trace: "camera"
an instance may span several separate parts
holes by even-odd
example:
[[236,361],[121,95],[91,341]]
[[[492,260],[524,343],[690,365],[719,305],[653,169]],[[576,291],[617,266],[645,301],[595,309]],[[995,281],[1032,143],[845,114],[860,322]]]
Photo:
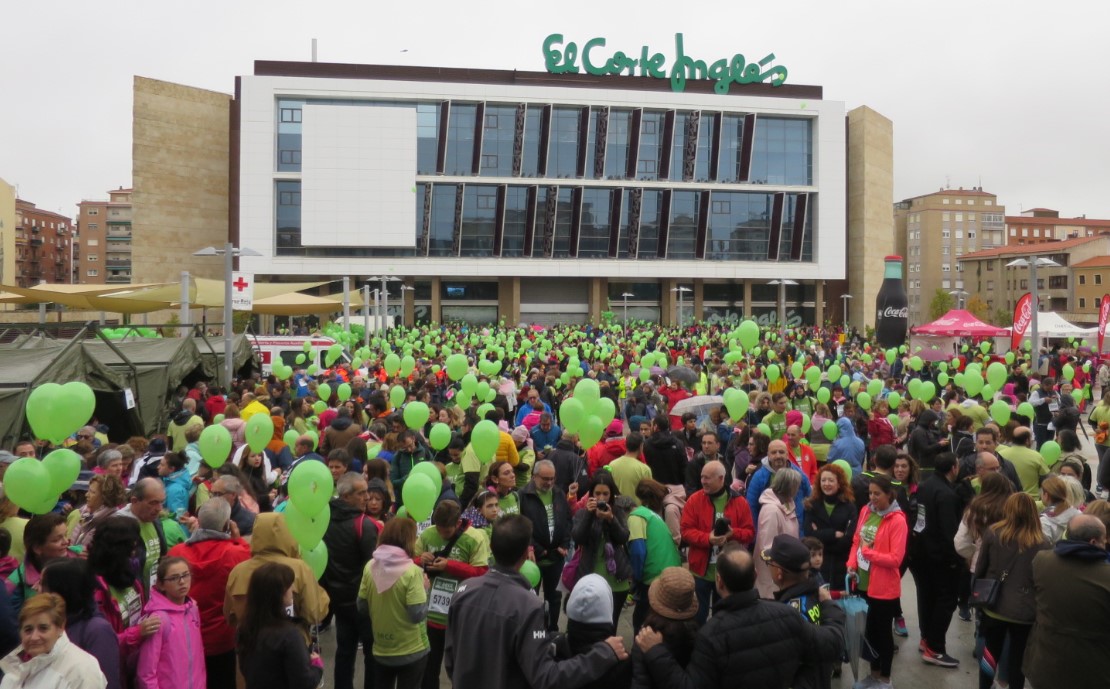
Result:
[[608,502],[603,500],[599,500],[596,504],[596,509],[601,512],[609,512],[610,508]]
[[731,527],[730,521],[724,518],[716,519],[713,526],[713,536],[721,536],[727,534]]

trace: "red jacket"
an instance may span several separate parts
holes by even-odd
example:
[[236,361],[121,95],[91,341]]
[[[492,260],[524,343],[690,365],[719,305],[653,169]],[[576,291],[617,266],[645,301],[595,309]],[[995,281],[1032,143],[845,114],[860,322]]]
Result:
[[794,450],[788,443],[788,452],[792,461],[806,476],[809,480],[811,485],[817,486],[818,482],[818,463],[815,455],[812,449],[807,445],[799,443],[797,455]]
[[[905,513],[898,509],[884,515],[880,523],[872,546],[863,546],[862,554],[870,562],[868,596],[876,599],[891,600],[899,598],[901,590],[901,577],[900,566],[904,558],[908,534]],[[860,547],[860,532],[871,513],[870,504],[864,506],[860,512],[847,563],[848,569],[854,571],[858,569],[858,555]]]
[[[682,542],[689,546],[688,559],[691,572],[699,576],[704,576],[709,565],[710,551],[709,537],[712,533],[715,513],[712,502],[704,490],[698,490],[689,497],[683,510],[680,525]],[[755,531],[748,502],[739,493],[729,490],[729,500],[725,507],[725,516],[729,521],[733,530],[730,540],[739,542],[746,546],[750,545],[754,539]]]
[[893,445],[896,439],[896,433],[894,428],[888,418],[875,415],[868,420],[868,431],[870,446],[872,450],[884,444],[889,444]]
[[241,539],[214,540],[180,543],[169,550],[169,555],[183,558],[189,563],[192,574],[192,586],[188,595],[196,602],[200,616],[202,637],[205,655],[216,655],[228,652],[235,648],[234,632],[227,622],[223,610],[228,578],[232,569],[240,563],[251,558],[250,545]]
[[606,466],[616,459],[624,455],[627,451],[625,439],[621,437],[616,437],[601,440],[587,451],[587,473],[591,478],[596,471]]

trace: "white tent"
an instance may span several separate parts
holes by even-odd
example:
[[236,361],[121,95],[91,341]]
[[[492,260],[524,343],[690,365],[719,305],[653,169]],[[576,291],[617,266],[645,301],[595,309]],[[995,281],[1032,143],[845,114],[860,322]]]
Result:
[[[1055,312],[1039,312],[1038,317],[1038,337],[1043,338],[1086,338],[1097,337],[1098,328],[1082,328],[1067,321]],[[1024,339],[1029,339],[1031,335],[1031,327],[1025,333]]]

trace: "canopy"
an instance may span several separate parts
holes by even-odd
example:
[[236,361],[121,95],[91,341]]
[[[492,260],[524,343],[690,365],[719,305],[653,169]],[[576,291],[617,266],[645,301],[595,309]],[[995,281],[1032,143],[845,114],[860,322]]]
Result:
[[[1038,317],[1038,338],[1080,338],[1097,337],[1098,327],[1088,328],[1082,328],[1071,323],[1062,318],[1057,312],[1039,312]],[[1029,339],[1032,335],[1030,327],[1024,335],[1024,339]]]
[[[224,303],[224,281],[204,278],[191,277],[195,289],[190,293],[190,306],[198,308],[222,308]],[[156,301],[174,304],[180,303],[180,283],[131,290],[126,294],[127,298]],[[254,299],[257,300],[284,294],[293,293],[327,284],[325,280],[315,282],[289,283],[255,283],[253,290]]]
[[998,337],[1010,335],[1009,329],[992,326],[981,321],[967,311],[955,309],[950,311],[940,318],[928,324],[911,328],[911,335],[926,335],[952,337]]
[[3,302],[24,304],[55,303],[82,310],[105,311],[116,313],[147,313],[164,309],[168,306],[165,302],[125,297],[104,296],[108,293],[120,292],[120,286],[51,284],[28,288],[5,285],[0,287],[3,291]]
[[[85,285],[47,284],[29,288],[0,284],[0,302],[25,304],[56,303],[77,309],[127,314],[146,313],[174,307],[181,303],[181,283],[157,283],[133,285]],[[190,306],[197,308],[222,308],[224,303],[224,281],[191,277],[189,289]],[[255,283],[254,298],[260,300],[292,294],[324,285],[327,281],[291,283]],[[357,290],[351,290],[351,305],[361,305],[361,298]],[[299,315],[326,311],[297,311],[286,315]],[[342,294],[337,299],[342,304]],[[255,313],[271,313],[266,310]]]
[[[297,316],[311,314],[323,314],[334,313],[342,310],[343,297],[342,293],[330,295],[325,297],[315,296],[298,293],[289,293],[268,297],[254,299],[252,313],[259,314],[289,316]],[[351,291],[350,296],[350,308],[362,307],[362,299],[358,291]]]

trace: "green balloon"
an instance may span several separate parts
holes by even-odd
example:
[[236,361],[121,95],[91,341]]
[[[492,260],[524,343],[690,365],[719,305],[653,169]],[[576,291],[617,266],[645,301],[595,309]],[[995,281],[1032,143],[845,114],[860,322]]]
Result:
[[804,370],[804,364],[800,361],[795,361],[791,366],[791,374],[794,379],[798,379],[802,377]]
[[525,578],[533,589],[537,588],[539,586],[541,579],[541,573],[539,568],[536,563],[530,560],[525,560],[520,569],[520,572]]
[[480,381],[475,387],[473,394],[474,397],[481,401],[487,401],[491,390],[488,382],[484,381]]
[[431,480],[436,491],[437,498],[442,488],[442,484],[443,478],[434,462],[430,461],[422,461],[417,463],[413,466],[409,476],[418,475],[422,475],[426,476]]
[[233,445],[231,435],[227,428],[221,425],[215,425],[204,428],[199,439],[198,444],[202,457],[207,465],[215,469],[223,465],[229,457]]
[[835,381],[839,380],[842,374],[842,368],[837,364],[832,364],[827,368],[828,378],[831,381]]
[[314,517],[327,509],[328,503],[334,491],[334,480],[326,464],[318,461],[301,461],[291,471],[287,485],[290,502],[298,508],[305,515]]
[[83,382],[71,382],[64,385],[53,383],[46,383],[39,385],[32,390],[26,402],[26,417],[36,437],[48,440],[57,445],[62,444],[66,439],[89,421],[95,410],[95,396],[91,388]]
[[938,382],[942,387],[947,385],[950,379],[947,373],[939,373],[937,377]]
[[402,498],[409,515],[417,522],[423,522],[430,517],[439,493],[432,481],[427,475],[419,474],[410,474],[406,479],[402,487]]
[[601,419],[595,416],[589,416],[584,421],[580,429],[579,436],[580,442],[583,448],[588,449],[600,442],[606,426],[601,422]]
[[573,397],[564,401],[559,410],[559,415],[562,427],[566,432],[574,434],[579,433],[586,416],[586,409],[580,398]]
[[1070,364],[1065,364],[1062,369],[1063,376],[1064,380],[1069,381],[1073,380],[1075,371],[1073,366]]
[[343,383],[338,386],[336,393],[340,402],[346,402],[350,398],[352,391],[351,385],[347,383]]
[[450,442],[452,436],[452,432],[449,426],[443,423],[437,423],[433,425],[429,434],[429,442],[432,448],[437,451],[443,450]]
[[[481,463],[488,463],[492,461],[496,454],[500,441],[500,431],[494,422],[487,419],[476,424],[471,434],[471,444]],[[565,409],[566,402],[562,405]]]
[[470,396],[474,396],[478,385],[477,377],[471,373],[468,373],[462,377],[460,384],[462,392]]
[[1044,443],[1041,447],[1039,451],[1048,466],[1053,466],[1059,458],[1062,450],[1059,444],[1055,440],[1051,440]]
[[384,363],[384,367],[387,375],[393,376],[393,375],[397,374],[401,366],[401,360],[399,356],[394,353],[390,353],[385,358]]
[[781,371],[778,365],[774,364],[770,364],[767,369],[767,377],[768,381],[773,383],[777,381],[781,375]]
[[407,427],[414,430],[421,430],[429,420],[429,407],[425,402],[413,401],[406,405],[403,412],[403,418]]
[[910,367],[915,371],[920,371],[923,366],[923,361],[920,356],[914,355],[910,360]]
[[323,383],[318,386],[317,391],[317,395],[319,399],[326,402],[330,400],[332,395],[332,390],[329,384]]
[[878,396],[881,394],[883,387],[883,381],[878,379],[873,379],[868,382],[866,390],[867,394],[873,398]]
[[991,386],[996,390],[1002,389],[1006,381],[1008,373],[1004,364],[996,361],[990,364],[987,369],[987,379]]
[[817,400],[823,404],[827,404],[831,397],[831,393],[829,389],[824,387],[822,387],[817,390],[816,394]]
[[736,331],[742,346],[747,350],[751,350],[758,344],[759,338],[759,326],[754,320],[744,320],[739,325]]
[[6,497],[18,506],[30,512],[44,502],[52,497],[56,497],[59,491],[51,495],[53,484],[51,475],[46,466],[35,457],[24,457],[17,460],[8,467],[4,477],[4,489]]
[[837,435],[837,427],[834,421],[828,420],[822,427],[822,432],[827,440],[832,441],[836,439]]
[[312,408],[317,414],[321,414],[328,409],[327,403],[321,400],[318,400],[312,404]]
[[290,429],[284,433],[283,438],[284,443],[289,447],[290,451],[295,451],[295,445],[300,434],[296,430]]
[[994,402],[990,407],[990,412],[991,418],[1001,426],[1005,426],[1010,421],[1011,415],[1011,410],[1008,404],[1000,400]]
[[295,362],[297,365],[301,365],[305,363],[306,359],[306,355],[302,353],[303,354],[298,354],[295,358]]
[[896,411],[901,405],[902,401],[901,395],[896,392],[892,392],[887,395],[887,402],[889,407],[892,411]]
[[411,375],[416,365],[415,359],[411,355],[407,355],[401,360],[400,367],[400,375],[406,378]]
[[268,413],[258,413],[251,416],[245,425],[244,434],[250,449],[252,453],[261,453],[273,438],[274,428],[273,420]]
[[763,435],[770,438],[772,437],[770,428],[768,424],[764,423],[757,424],[757,430]]
[[[301,551],[311,550],[321,543],[324,534],[330,521],[330,510],[325,509],[314,515],[307,515],[298,507],[296,503],[290,502],[283,514],[287,526],[291,534],[298,544]],[[318,464],[323,466],[321,462],[311,460],[307,462],[302,462],[299,466],[306,464]]]
[[1025,418],[1031,422],[1034,418],[1035,414],[1035,410],[1031,403],[1027,402],[1023,402],[1017,406],[1017,414]]
[[836,459],[831,464],[841,469],[844,473],[846,478],[851,481],[853,474],[852,466],[846,459]]
[[394,408],[399,408],[404,404],[407,397],[407,391],[402,385],[395,385],[390,389],[389,396],[390,405]]
[[574,398],[579,400],[586,409],[590,409],[600,400],[600,390],[598,384],[595,380],[588,378],[583,378],[576,383],[574,390]]
[[729,388],[725,390],[723,397],[725,405],[731,420],[737,421],[744,417],[748,410],[750,402],[747,394],[735,388]]
[[467,373],[468,363],[466,356],[462,354],[454,354],[447,357],[446,362],[446,367],[449,378],[453,381],[458,381]]
[[327,566],[328,560],[328,552],[326,544],[321,540],[314,548],[307,550],[301,549],[301,559],[308,564],[317,580],[321,578]]
[[862,409],[866,410],[870,410],[872,406],[872,398],[870,394],[866,392],[860,392],[857,396],[856,400],[858,404]]

